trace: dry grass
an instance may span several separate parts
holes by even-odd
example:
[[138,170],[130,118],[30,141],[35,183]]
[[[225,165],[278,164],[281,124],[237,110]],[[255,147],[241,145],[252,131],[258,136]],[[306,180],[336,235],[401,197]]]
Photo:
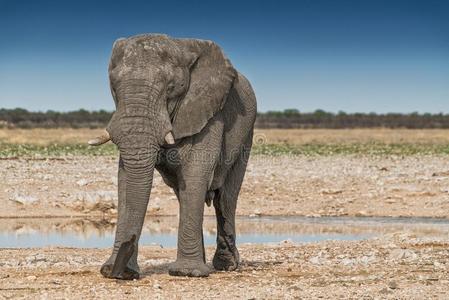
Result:
[[293,145],[316,144],[328,144],[373,143],[371,142],[390,144],[445,144],[449,143],[449,129],[397,129],[375,128],[367,129],[258,129],[255,134],[256,138],[265,139],[266,144],[274,144],[285,143]]
[[[449,144],[449,129],[393,129],[375,128],[373,129],[257,129],[255,135],[255,143],[261,142],[265,144],[283,144],[285,143],[293,145],[316,144],[340,144],[363,143],[408,144]],[[91,138],[99,134],[102,129],[81,129],[60,128],[56,129],[0,129],[0,143],[17,144],[29,144],[42,146],[53,144],[84,144]]]
[[45,129],[37,128],[35,129],[0,129],[0,142],[10,144],[29,144],[42,146],[54,144],[85,144],[90,139],[98,135],[103,129],[75,129],[67,128]]

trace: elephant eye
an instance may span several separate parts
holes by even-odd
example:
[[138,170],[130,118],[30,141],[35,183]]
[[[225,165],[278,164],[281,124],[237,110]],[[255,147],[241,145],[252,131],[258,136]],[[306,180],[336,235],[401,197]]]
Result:
[[173,91],[175,87],[173,83],[169,83],[167,87],[167,92],[172,92]]

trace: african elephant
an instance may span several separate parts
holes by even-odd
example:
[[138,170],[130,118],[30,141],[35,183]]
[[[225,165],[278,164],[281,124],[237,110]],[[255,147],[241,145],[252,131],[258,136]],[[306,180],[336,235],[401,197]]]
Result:
[[114,43],[109,66],[110,86],[116,109],[103,135],[88,142],[92,145],[100,145],[110,140],[117,145],[120,154],[118,170],[118,220],[112,255],[101,268],[101,273],[107,278],[135,279],[139,277],[139,268],[137,263],[138,243],[151,191],[154,168],[158,170],[166,184],[173,189],[179,201],[179,220],[177,258],[169,267],[169,275],[204,277],[209,275],[210,271],[206,264],[202,227],[205,201],[208,205],[213,202],[217,220],[217,247],[213,260],[214,268],[220,270],[235,270],[239,263],[239,254],[236,247],[235,214],[237,201],[252,144],[253,131],[256,114],[256,99],[252,87],[246,78],[235,70],[218,45],[211,41],[194,39],[180,39],[158,34],[145,34],[119,39]]

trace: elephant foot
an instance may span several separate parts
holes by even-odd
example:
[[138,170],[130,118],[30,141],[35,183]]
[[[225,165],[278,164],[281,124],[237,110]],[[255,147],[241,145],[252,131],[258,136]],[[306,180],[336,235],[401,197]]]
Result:
[[113,264],[105,264],[100,268],[100,273],[106,278],[115,279],[126,280],[130,280],[139,279],[140,276],[138,271],[132,269],[128,267],[124,267],[126,268],[121,272],[113,275],[112,271],[114,266]]
[[202,261],[179,260],[169,265],[169,275],[176,276],[201,277],[205,277],[209,276],[211,269]]
[[100,271],[103,276],[107,278],[112,278],[125,280],[129,280],[138,279],[139,277],[138,267],[136,263],[134,264],[136,268],[135,270],[132,268],[133,264],[131,264],[131,268],[129,265],[130,260],[135,250],[136,235],[132,235],[130,240],[121,244],[117,253],[114,264],[111,264],[112,257],[101,267]]
[[237,249],[236,247],[234,251],[232,251],[227,248],[217,248],[212,261],[213,265],[216,270],[225,271],[233,271],[237,269],[239,265],[239,254]]

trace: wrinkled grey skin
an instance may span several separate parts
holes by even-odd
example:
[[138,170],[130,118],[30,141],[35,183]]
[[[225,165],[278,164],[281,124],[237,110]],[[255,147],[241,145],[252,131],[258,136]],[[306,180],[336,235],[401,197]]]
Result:
[[[166,184],[172,188],[178,197],[180,208],[177,260],[169,266],[169,275],[188,276],[208,276],[210,271],[206,264],[202,229],[204,204],[213,201],[217,218],[217,247],[213,260],[214,268],[220,270],[235,270],[239,263],[239,254],[235,244],[235,213],[238,196],[245,171],[252,140],[256,109],[255,95],[247,79],[235,70],[220,48],[212,41],[172,38],[165,35],[145,34],[117,40],[114,44],[109,69],[111,91],[116,105],[116,110],[107,128],[112,141],[117,145],[120,153],[118,177],[118,220],[113,252],[100,271],[105,277],[117,278],[112,272],[120,246],[136,235],[135,247],[121,247],[134,250],[125,269],[121,273],[120,279],[132,279],[138,277],[139,268],[137,262],[138,243],[151,191],[154,167],[160,172]],[[171,130],[175,139],[175,145],[167,145],[163,138]]]

